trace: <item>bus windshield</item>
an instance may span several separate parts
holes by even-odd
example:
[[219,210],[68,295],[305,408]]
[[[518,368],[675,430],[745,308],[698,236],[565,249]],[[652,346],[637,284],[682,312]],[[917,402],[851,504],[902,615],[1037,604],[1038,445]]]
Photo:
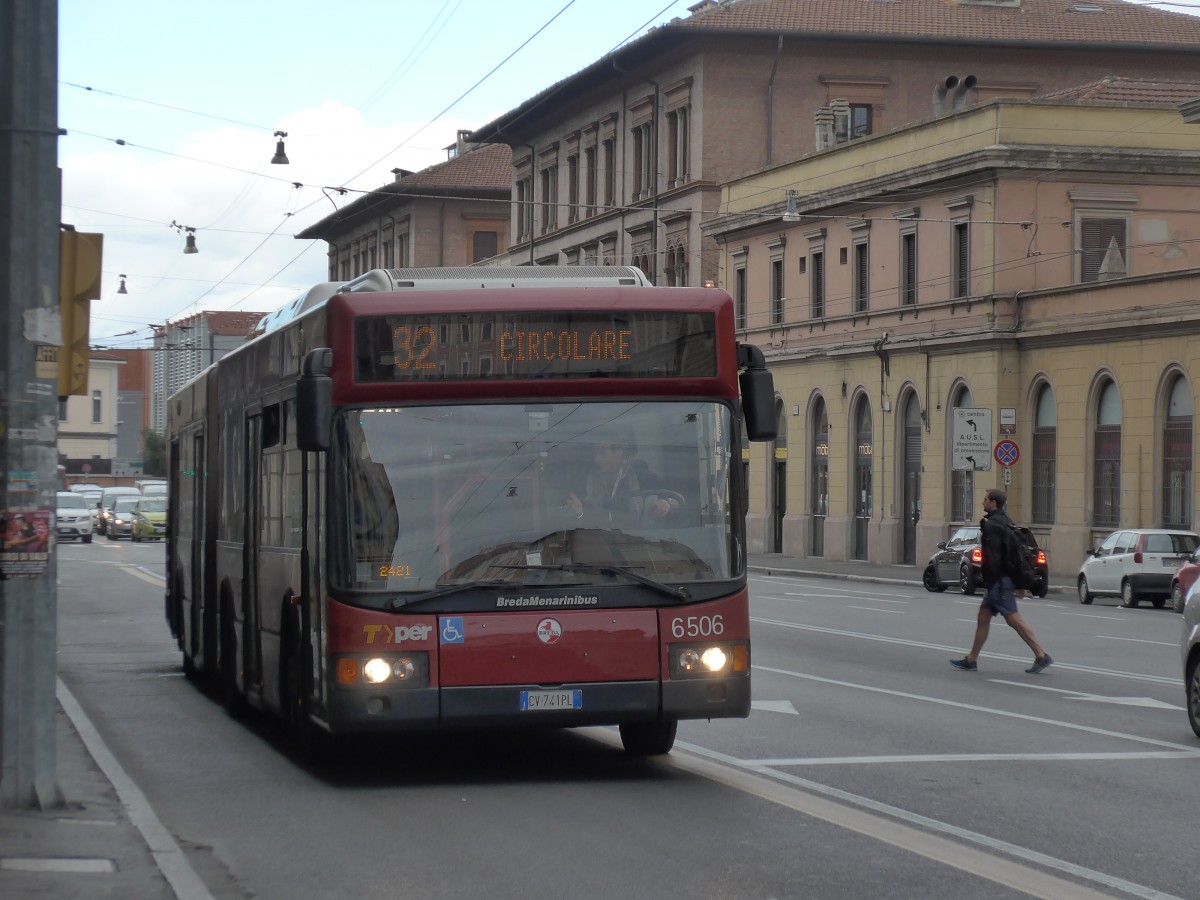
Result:
[[739,575],[742,561],[734,551],[732,407],[717,401],[503,403],[351,409],[340,413],[335,423],[331,489],[331,579],[345,589],[424,593],[439,588],[483,582],[531,586],[599,583],[617,569],[635,578],[675,584],[723,580]]

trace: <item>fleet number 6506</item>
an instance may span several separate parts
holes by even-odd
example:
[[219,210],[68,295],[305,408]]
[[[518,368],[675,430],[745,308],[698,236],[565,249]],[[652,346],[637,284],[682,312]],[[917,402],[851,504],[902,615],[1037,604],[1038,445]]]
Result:
[[720,636],[724,631],[723,616],[718,614],[711,616],[692,616],[673,619],[671,623],[671,632],[674,638]]

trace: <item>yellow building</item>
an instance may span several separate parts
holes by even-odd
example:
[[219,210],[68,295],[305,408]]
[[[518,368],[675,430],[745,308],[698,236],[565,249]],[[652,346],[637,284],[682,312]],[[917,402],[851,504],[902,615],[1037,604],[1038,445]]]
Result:
[[1194,416],[1200,361],[1200,259],[1191,259],[1200,230],[1200,129],[1184,124],[1177,104],[1200,94],[1200,85],[1110,79],[1040,100],[997,100],[770,167],[723,185],[721,213],[703,227],[720,248],[721,282],[735,298],[740,329],[764,350],[775,378],[781,437],[764,455],[753,449],[752,551],[921,565],[955,525],[980,519],[982,490],[1007,486],[1012,517],[1033,527],[1057,574],[1073,573],[1095,540],[1118,526],[1194,526],[1196,519]]

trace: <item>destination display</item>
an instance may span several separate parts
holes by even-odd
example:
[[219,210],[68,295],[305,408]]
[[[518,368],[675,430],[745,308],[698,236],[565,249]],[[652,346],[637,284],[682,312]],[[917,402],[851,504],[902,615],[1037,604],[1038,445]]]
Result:
[[717,374],[715,317],[712,313],[660,312],[579,313],[567,311],[530,311],[520,312],[363,316],[355,321],[355,379],[358,383],[615,377],[630,378],[707,377]]

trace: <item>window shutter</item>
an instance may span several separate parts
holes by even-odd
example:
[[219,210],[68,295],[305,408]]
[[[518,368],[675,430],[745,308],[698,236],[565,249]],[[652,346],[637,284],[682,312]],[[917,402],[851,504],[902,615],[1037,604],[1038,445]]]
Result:
[[967,297],[969,293],[969,278],[970,274],[969,257],[969,228],[966,222],[954,224],[954,238],[955,242],[954,253],[954,297]]
[[1098,280],[1098,276],[1111,242],[1114,238],[1122,258],[1122,263],[1126,262],[1126,221],[1122,218],[1083,218],[1081,222],[1081,259],[1080,282],[1093,282]]
[[824,308],[825,302],[824,252],[813,252],[812,257],[811,282],[811,314],[813,318],[823,318],[825,314]]

